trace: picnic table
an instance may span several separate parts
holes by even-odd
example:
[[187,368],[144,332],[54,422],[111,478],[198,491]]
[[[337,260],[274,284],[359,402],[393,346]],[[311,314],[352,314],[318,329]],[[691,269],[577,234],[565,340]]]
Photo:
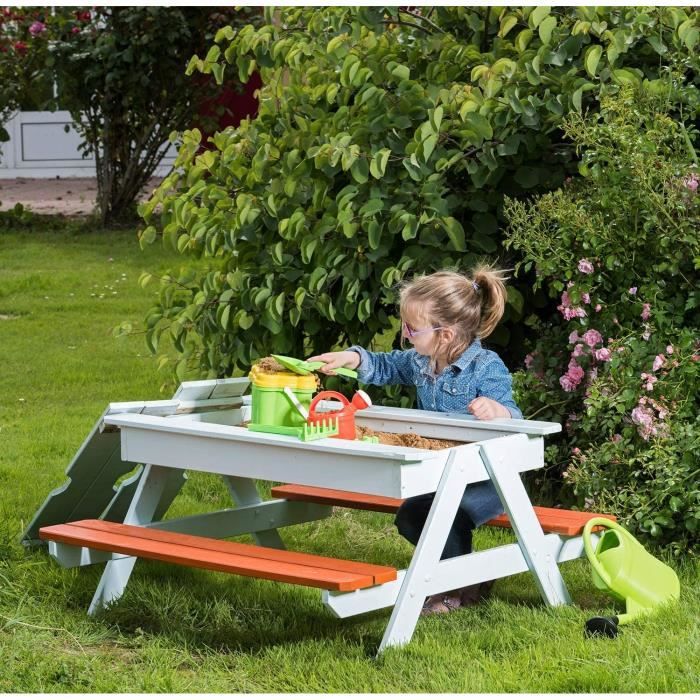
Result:
[[[289,436],[249,431],[242,425],[250,413],[247,378],[183,383],[172,400],[110,404],[68,468],[69,482],[49,495],[23,535],[26,544],[48,541],[50,554],[61,564],[68,567],[107,562],[89,609],[92,615],[122,596],[138,557],[322,588],[322,602],[340,618],[389,607],[393,609],[378,651],[410,642],[425,596],[530,570],[546,605],[571,603],[558,563],[583,556],[580,532],[589,515],[562,511],[544,516],[531,503],[520,475],[544,466],[544,436],[561,430],[558,423],[522,420],[479,421],[468,415],[375,406],[356,414],[357,425],[392,433],[414,432],[425,437],[459,441],[465,444],[439,451],[329,438],[308,442]],[[435,491],[436,495],[421,538],[406,570],[285,550],[279,530],[286,526],[330,517],[334,505],[391,511],[405,498]],[[494,483],[506,512],[500,523],[512,526],[517,542],[442,561],[441,552],[466,485],[489,479]],[[163,518],[184,483],[186,470],[221,475],[236,507],[179,518]],[[283,496],[264,501],[258,493],[257,480],[290,483],[272,490]],[[255,546],[225,540],[245,533],[253,535]],[[544,525],[548,516],[555,526]]]

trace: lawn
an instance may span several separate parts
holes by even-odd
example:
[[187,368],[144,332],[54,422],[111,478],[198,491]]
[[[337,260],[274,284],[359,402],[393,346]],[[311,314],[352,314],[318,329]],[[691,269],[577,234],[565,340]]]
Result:
[[[421,620],[410,645],[373,658],[390,611],[339,620],[323,607],[318,590],[140,561],[122,600],[94,620],[85,614],[103,567],[63,570],[42,550],[25,551],[16,540],[49,491],[62,484],[68,463],[109,402],[168,398],[174,387],[158,372],[140,334],[115,340],[111,330],[123,320],[140,322],[150,304],[153,288],[141,289],[136,280],[143,270],[158,274],[182,262],[156,245],[141,253],[132,231],[93,232],[81,225],[55,226],[39,221],[35,229],[0,230],[0,346],[3,362],[0,389],[0,692],[310,692],[457,693],[480,692],[692,692],[700,690],[700,581],[697,561],[673,562],[681,576],[682,602],[662,614],[627,627],[617,640],[585,640],[581,632],[586,618],[616,610],[608,597],[591,586],[589,566],[580,560],[562,566],[575,606],[549,610],[541,602],[531,576],[523,574],[496,583],[493,599],[478,607]],[[332,519],[289,528],[283,532],[289,548],[406,567],[412,550],[395,532],[390,516],[337,509]],[[228,506],[223,486],[207,475],[193,474],[176,504],[177,514],[194,513],[204,505]],[[476,547],[513,540],[509,533],[486,529],[477,532]]]

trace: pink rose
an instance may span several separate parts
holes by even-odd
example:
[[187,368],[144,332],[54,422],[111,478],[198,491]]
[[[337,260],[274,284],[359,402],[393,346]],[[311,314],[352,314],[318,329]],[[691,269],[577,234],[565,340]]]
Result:
[[589,293],[583,293],[582,296],[582,301],[586,304],[590,304],[590,297]]
[[595,351],[595,356],[597,360],[605,362],[610,361],[611,357],[610,349],[606,348],[602,348]]
[[622,436],[618,433],[617,433],[612,436],[611,440],[613,443],[617,443],[621,441],[622,440]]
[[568,340],[569,344],[571,344],[576,343],[579,339],[579,335],[577,331],[574,331],[569,335]]
[[636,295],[638,287],[632,287],[630,289],[629,287],[628,293],[631,295]]
[[697,191],[699,183],[698,176],[695,174],[691,174],[691,176],[684,178],[682,182],[687,189],[694,193]]
[[666,347],[666,351],[669,355],[673,354],[674,350],[674,347],[671,345],[667,345]]
[[652,367],[652,370],[655,371],[659,370],[665,363],[665,356],[662,354],[660,354],[655,357]]
[[578,270],[585,274],[592,274],[594,271],[594,267],[592,263],[586,259],[581,259],[578,264]]
[[596,304],[595,309],[596,312],[600,312],[602,308],[601,304]]
[[563,390],[567,392],[571,392],[576,388],[577,384],[570,378],[568,374],[564,374],[559,378],[559,382]]
[[39,21],[34,21],[30,26],[28,31],[34,37],[46,31],[46,25]]
[[651,315],[651,306],[648,302],[643,304],[643,309],[641,313],[641,317],[643,321],[645,321],[649,319]]
[[577,343],[574,348],[572,355],[573,358],[579,357],[585,354],[584,346],[582,344],[578,343]]
[[642,373],[641,378],[643,383],[643,387],[648,391],[652,391],[654,383],[657,381],[656,377],[647,373]]
[[583,378],[585,374],[585,372],[581,366],[577,363],[575,359],[571,359],[569,363],[567,373],[570,378],[578,384]]
[[527,354],[524,359],[524,363],[526,368],[529,369],[533,363],[534,359],[532,354]]
[[602,343],[603,339],[599,331],[592,329],[587,330],[582,337],[582,339],[590,348],[594,348],[596,344]]

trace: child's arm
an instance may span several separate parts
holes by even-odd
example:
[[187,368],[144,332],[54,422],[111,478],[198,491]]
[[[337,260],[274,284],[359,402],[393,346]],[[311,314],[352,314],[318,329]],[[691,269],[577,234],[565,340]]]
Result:
[[322,361],[327,363],[318,370],[327,374],[334,374],[333,370],[340,367],[346,367],[358,370],[358,379],[365,384],[381,385],[394,384],[414,385],[417,368],[413,362],[414,351],[370,352],[358,346],[353,346],[349,350],[338,352],[332,352],[308,358],[308,361]]
[[476,377],[477,397],[468,405],[467,410],[479,419],[484,420],[495,418],[523,418],[522,413],[515,402],[512,395],[512,378],[504,363],[494,352],[489,359],[479,364]]

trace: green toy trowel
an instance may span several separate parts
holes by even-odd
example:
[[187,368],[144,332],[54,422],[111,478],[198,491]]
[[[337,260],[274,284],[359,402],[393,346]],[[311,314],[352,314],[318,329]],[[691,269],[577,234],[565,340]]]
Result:
[[[286,356],[278,355],[270,355],[285,368],[297,374],[307,375],[317,370],[326,363],[320,361],[310,362]],[[341,376],[357,379],[357,372],[353,370],[341,367],[334,370],[335,373]]]

